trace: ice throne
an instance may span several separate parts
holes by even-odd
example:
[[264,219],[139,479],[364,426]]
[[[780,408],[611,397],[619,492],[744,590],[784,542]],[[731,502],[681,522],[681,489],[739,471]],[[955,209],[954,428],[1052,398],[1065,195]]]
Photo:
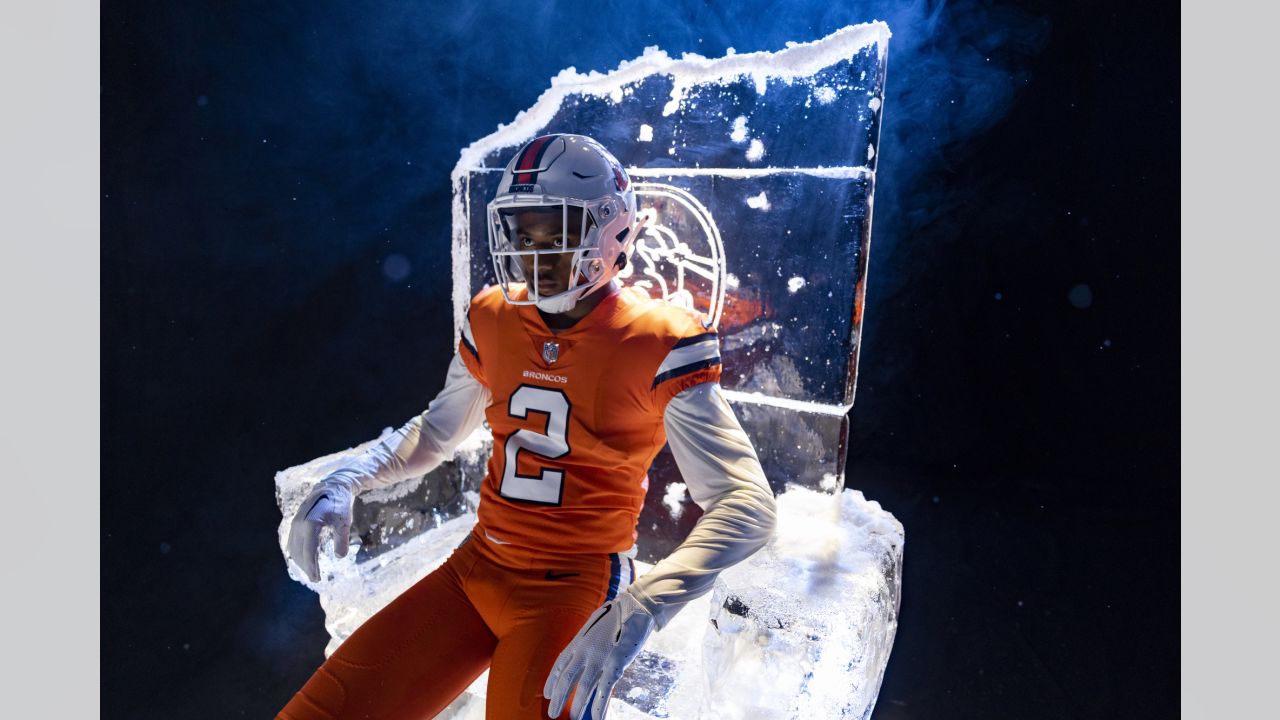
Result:
[[[774,543],[721,576],[713,593],[691,604],[649,642],[616,689],[610,715],[615,718],[867,718],[874,706],[897,626],[904,535],[894,517],[845,483],[846,438],[856,383],[889,30],[882,22],[843,28],[826,38],[772,52],[672,58],[654,48],[606,74],[561,71],[535,105],[463,151],[453,174],[453,287],[455,343],[468,298],[494,280],[486,245],[484,208],[511,153],[528,139],[551,131],[593,135],[620,158],[636,184],[640,207],[651,218],[623,282],[708,315],[722,337],[723,385],[779,497],[779,529]],[[320,567],[328,579],[313,585],[291,568],[291,575],[318,592],[334,648],[365,619],[442,562],[471,527],[491,440],[478,430],[451,461],[424,477],[359,497],[352,536],[360,548],[341,561],[324,552]],[[700,516],[665,449],[651,467],[649,493],[639,523],[639,572],[674,548]],[[279,472],[276,479],[282,547],[292,513],[310,486],[364,446]],[[482,718],[486,676],[482,676],[440,717]]]

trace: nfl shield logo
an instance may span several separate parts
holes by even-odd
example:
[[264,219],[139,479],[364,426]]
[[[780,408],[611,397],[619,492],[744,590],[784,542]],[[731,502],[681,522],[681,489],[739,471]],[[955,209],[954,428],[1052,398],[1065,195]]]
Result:
[[555,341],[545,341],[543,347],[542,356],[548,365],[553,364],[558,360],[559,352],[559,343]]

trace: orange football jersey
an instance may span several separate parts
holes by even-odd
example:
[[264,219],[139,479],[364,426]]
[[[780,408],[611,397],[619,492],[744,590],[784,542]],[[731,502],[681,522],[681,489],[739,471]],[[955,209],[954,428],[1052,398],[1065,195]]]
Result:
[[[490,287],[473,297],[458,351],[471,374],[490,391],[493,399],[485,414],[493,435],[493,451],[481,489],[477,528],[496,542],[544,553],[607,553],[628,551],[637,539],[636,526],[648,485],[646,471],[666,440],[662,415],[669,400],[687,387],[720,379],[719,337],[700,315],[651,298],[638,289],[617,289],[572,327],[552,333],[533,305],[510,305],[497,287]],[[524,298],[524,286],[514,286],[513,297]]]

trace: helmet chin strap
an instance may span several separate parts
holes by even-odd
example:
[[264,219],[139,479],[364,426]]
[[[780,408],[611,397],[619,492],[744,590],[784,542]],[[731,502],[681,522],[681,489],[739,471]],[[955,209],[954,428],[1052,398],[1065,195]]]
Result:
[[[604,272],[595,282],[588,285],[576,287],[550,298],[540,298],[534,305],[543,312],[550,314],[561,314],[572,310],[582,298],[613,282],[616,275],[627,263],[626,253],[622,253],[612,272]],[[648,217],[642,217],[627,230],[632,239],[637,236],[647,222]],[[574,263],[575,270],[583,260],[583,251],[579,251]],[[594,262],[599,263],[598,259]]]
[[[535,304],[541,311],[551,314],[560,314],[572,310],[581,299],[600,287],[602,278],[598,278],[595,283],[584,285],[578,285],[557,295],[550,298],[540,298]],[[573,272],[580,278],[585,279],[579,269],[585,255],[585,250],[580,250],[575,253],[573,265]]]
[[575,307],[582,294],[581,292],[569,291],[553,297],[539,299],[536,303],[536,307],[542,311],[551,314],[559,314],[567,312]]
[[581,299],[604,288],[616,282],[613,277],[609,276],[590,286],[583,286],[557,295],[551,298],[540,299],[534,304],[538,309],[549,314],[561,314],[573,309]]

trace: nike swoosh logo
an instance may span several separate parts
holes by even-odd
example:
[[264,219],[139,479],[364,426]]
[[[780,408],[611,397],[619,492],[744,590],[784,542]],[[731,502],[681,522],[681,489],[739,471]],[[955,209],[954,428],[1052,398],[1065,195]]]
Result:
[[612,608],[612,604],[606,606],[605,611],[599,615],[583,633],[584,635],[591,630],[592,627],[602,619],[610,612]]
[[576,177],[580,179],[588,179],[600,176],[598,175],[584,175],[574,171],[571,173]]
[[301,512],[300,516],[304,518],[309,515],[312,510],[317,506],[319,502],[323,500],[328,498],[328,494],[323,494],[318,496],[306,510],[305,512]]
[[553,574],[549,569],[545,575],[545,580],[556,580],[581,575],[578,573]]

